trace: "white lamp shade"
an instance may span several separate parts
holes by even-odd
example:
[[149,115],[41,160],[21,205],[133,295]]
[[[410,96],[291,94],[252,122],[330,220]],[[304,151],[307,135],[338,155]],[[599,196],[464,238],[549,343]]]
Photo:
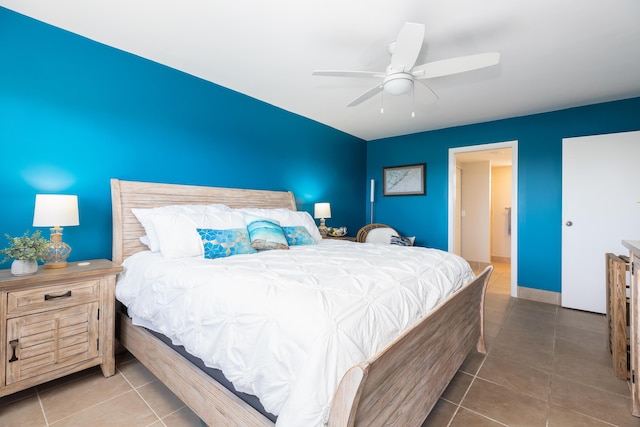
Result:
[[331,218],[331,212],[330,203],[315,203],[314,208],[314,218],[318,219],[319,218]]
[[34,227],[54,227],[75,226],[79,225],[78,203],[76,195],[64,195],[42,194],[37,194],[35,204],[33,224]]

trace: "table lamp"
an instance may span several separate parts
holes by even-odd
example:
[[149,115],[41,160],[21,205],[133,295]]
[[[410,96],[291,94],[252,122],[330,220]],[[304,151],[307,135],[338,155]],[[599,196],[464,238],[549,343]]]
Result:
[[37,194],[35,204],[33,224],[34,227],[50,227],[50,242],[45,259],[45,268],[62,268],[67,266],[67,259],[71,251],[71,247],[62,241],[63,226],[75,226],[79,225],[78,203],[76,195],[71,195]]
[[315,203],[314,208],[314,218],[320,219],[320,225],[318,229],[322,237],[326,237],[328,230],[325,224],[325,218],[331,218],[331,212],[330,203],[324,203]]

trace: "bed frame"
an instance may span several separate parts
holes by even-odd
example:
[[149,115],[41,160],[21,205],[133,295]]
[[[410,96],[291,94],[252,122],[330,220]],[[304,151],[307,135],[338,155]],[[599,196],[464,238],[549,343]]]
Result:
[[[473,347],[484,354],[483,319],[484,297],[492,269],[490,265],[470,284],[454,294],[373,357],[354,366],[343,376],[333,400],[328,425],[332,427],[387,425],[420,426]],[[143,328],[133,326],[127,315],[121,315],[119,321],[119,341],[129,351],[209,426],[273,426],[272,422],[193,365]],[[113,262],[121,263],[129,256],[147,248],[138,240],[145,232],[132,213],[131,208],[183,204],[222,203],[232,207],[287,208],[297,210],[292,192],[236,189],[124,181],[111,179],[113,222]]]

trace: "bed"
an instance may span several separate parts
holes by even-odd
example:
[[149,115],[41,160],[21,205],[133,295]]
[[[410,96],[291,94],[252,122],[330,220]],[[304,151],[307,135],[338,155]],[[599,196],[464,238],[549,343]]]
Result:
[[[340,378],[325,418],[328,426],[385,425],[420,426],[472,348],[484,353],[483,322],[483,308],[485,291],[492,268],[488,267],[472,281],[441,301],[437,306],[368,358],[353,364]],[[267,426],[275,424],[246,402],[204,373],[186,358],[178,354],[155,335],[141,326],[135,326],[127,315],[121,314],[118,320],[119,342],[168,387],[208,425]],[[123,181],[115,179],[111,180],[113,217],[113,261],[120,263],[148,249],[140,240],[146,233],[131,209],[186,204],[223,204],[232,208],[297,209],[294,197],[291,192],[236,189]],[[358,243],[339,242],[348,245],[362,245]]]

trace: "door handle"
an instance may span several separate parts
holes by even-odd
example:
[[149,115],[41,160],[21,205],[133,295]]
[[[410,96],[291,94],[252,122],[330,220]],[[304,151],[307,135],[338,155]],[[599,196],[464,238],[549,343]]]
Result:
[[566,226],[571,227],[573,225],[572,221],[567,221],[565,224]]
[[9,363],[20,360],[19,359],[16,355],[16,349],[19,343],[19,341],[18,339],[14,339],[14,340],[9,341],[9,343],[12,349],[12,356],[10,360],[9,358]]

